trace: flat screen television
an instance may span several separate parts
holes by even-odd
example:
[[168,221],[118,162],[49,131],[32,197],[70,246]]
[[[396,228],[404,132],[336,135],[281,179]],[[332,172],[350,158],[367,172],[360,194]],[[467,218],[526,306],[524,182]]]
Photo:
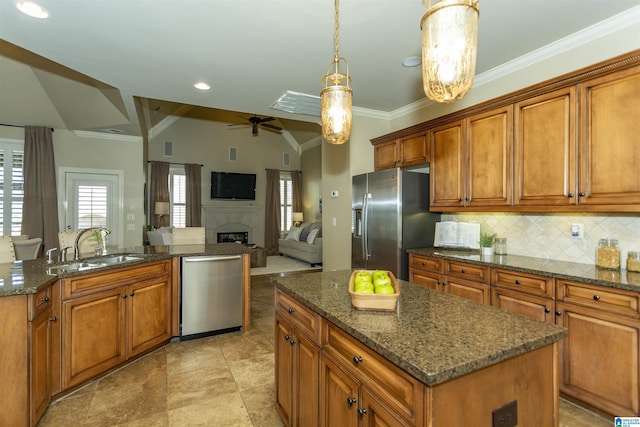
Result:
[[224,172],[214,172],[211,173],[211,199],[218,199],[247,200],[255,200],[255,194],[256,174]]

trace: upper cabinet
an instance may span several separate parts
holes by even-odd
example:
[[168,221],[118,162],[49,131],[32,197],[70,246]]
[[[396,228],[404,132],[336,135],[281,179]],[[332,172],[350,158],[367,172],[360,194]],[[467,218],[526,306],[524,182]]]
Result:
[[638,143],[640,132],[640,66],[614,73],[590,80],[579,85],[580,101],[580,162],[579,203],[587,206],[600,205],[635,206],[636,212],[640,203],[640,175],[637,168],[640,163],[640,147]]
[[[640,160],[640,148],[636,140],[640,132],[640,50],[487,102],[373,140],[376,170],[430,162],[430,210],[437,212],[467,211],[592,212],[640,212],[640,176],[637,171]],[[429,149],[421,152],[421,143],[427,141]]]
[[404,167],[423,164],[429,162],[428,147],[426,136],[426,132],[419,132],[421,133],[413,134],[374,144],[374,164],[375,170],[379,170],[400,167]]
[[431,207],[443,210],[464,207],[475,207],[509,206],[512,199],[511,181],[512,169],[512,106],[507,106],[475,115],[434,128],[430,132],[431,145],[430,149],[431,155],[430,171],[431,177]]
[[515,204],[523,206],[566,206],[575,203],[576,170],[575,166],[576,150],[575,125],[575,89],[570,87],[528,99],[515,104]]

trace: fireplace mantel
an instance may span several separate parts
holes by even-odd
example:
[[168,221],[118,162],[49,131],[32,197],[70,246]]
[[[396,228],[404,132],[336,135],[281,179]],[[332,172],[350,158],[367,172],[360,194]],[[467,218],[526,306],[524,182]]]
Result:
[[219,206],[209,205],[204,207],[205,218],[204,222],[207,242],[212,243],[217,242],[217,232],[233,232],[240,231],[249,233],[249,243],[254,243],[260,246],[264,246],[264,206]]

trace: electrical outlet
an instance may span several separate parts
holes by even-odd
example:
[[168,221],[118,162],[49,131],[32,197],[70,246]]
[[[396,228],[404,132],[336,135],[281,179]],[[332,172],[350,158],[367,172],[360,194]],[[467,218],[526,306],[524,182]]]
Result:
[[583,239],[584,237],[584,224],[580,223],[575,223],[571,224],[571,237],[575,239]]
[[517,427],[517,400],[515,400],[509,403],[508,403],[501,407],[496,409],[492,412],[493,420],[492,427]]

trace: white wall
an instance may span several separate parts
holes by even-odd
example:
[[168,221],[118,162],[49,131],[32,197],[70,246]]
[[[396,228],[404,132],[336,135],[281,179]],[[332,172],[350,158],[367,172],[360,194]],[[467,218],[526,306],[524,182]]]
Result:
[[318,145],[314,147],[303,151],[301,157],[302,183],[302,201],[304,218],[305,222],[321,221],[322,215],[320,208],[320,202],[322,195],[322,164],[321,160],[322,152],[322,146]]

